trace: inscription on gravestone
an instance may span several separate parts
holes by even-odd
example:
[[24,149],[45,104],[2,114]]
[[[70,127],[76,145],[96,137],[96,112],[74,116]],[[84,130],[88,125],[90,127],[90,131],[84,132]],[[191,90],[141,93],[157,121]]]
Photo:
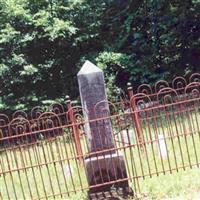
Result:
[[[81,98],[82,106],[86,111],[87,109],[87,116],[85,116],[88,120],[92,120],[97,119],[103,117],[109,117],[108,112],[109,114],[109,110],[108,103],[105,102],[103,105],[103,108],[99,106],[100,107],[95,107],[95,105],[101,101],[105,100],[107,99],[106,94],[104,80],[103,71],[98,68],[94,65],[88,61],[86,61],[86,62],[83,66],[78,74],[79,89]],[[104,119],[96,121],[90,122],[89,127],[90,127],[89,138],[89,144],[90,150],[91,152],[110,148],[114,148],[114,145],[112,135],[112,129],[111,122],[109,118],[105,119]]]

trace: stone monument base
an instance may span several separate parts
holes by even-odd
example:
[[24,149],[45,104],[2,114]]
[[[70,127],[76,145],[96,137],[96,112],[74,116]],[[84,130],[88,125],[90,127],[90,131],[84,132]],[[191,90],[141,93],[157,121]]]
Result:
[[86,173],[88,181],[90,188],[88,193],[89,199],[101,199],[101,198],[96,198],[101,196],[103,199],[107,199],[106,198],[105,194],[112,194],[113,192],[120,193],[122,194],[119,196],[124,196],[133,195],[133,193],[128,184],[128,180],[124,180],[120,181],[120,179],[127,179],[126,167],[125,166],[124,157],[122,154],[116,153],[109,153],[111,154],[101,155],[96,155],[89,157],[85,159]]

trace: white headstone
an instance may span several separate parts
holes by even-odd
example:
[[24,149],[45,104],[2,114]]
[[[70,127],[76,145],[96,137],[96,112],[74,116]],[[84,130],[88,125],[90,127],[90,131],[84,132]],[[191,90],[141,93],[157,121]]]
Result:
[[159,153],[162,158],[166,158],[167,156],[167,150],[165,140],[163,135],[161,134],[159,134],[158,137],[158,149]]

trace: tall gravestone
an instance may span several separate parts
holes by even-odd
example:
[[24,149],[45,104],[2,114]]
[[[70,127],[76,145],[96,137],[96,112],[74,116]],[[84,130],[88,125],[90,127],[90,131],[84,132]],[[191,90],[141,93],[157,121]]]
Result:
[[[127,179],[126,169],[123,155],[116,151],[113,137],[113,133],[111,121],[109,111],[109,107],[107,102],[107,98],[105,85],[103,71],[87,60],[82,67],[78,74],[79,91],[80,93],[82,106],[85,111],[84,113],[86,121],[90,119],[90,123],[86,123],[86,131],[89,149],[91,155],[85,159],[86,172],[89,186],[96,186],[90,188],[89,192],[90,196],[95,193],[102,192],[110,191],[111,187],[115,187],[116,189],[121,188],[124,194],[128,192],[128,181],[126,180],[120,181],[120,179]],[[116,183],[112,184],[114,180]]]

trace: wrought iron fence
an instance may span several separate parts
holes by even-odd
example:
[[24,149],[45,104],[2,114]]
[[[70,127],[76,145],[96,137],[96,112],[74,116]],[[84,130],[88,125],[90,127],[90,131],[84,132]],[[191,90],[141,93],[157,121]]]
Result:
[[[182,93],[178,93],[177,89],[167,87],[161,88],[154,94],[154,98],[149,94],[140,92],[134,95],[129,87],[129,98],[125,102],[113,103],[109,102],[110,114],[94,120],[90,121],[84,118],[84,114],[86,110],[79,106],[73,107],[68,98],[65,109],[61,104],[57,104],[51,107],[51,112],[41,112],[40,108],[34,108],[30,115],[22,111],[18,111],[13,114],[13,118],[10,122],[6,115],[0,114],[0,198],[5,199],[45,199],[55,197],[74,199],[73,195],[77,195],[78,192],[85,194],[88,189],[102,187],[108,185],[114,185],[128,180],[135,193],[140,192],[140,185],[143,179],[170,173],[178,172],[188,168],[199,167],[200,163],[200,83],[196,81],[183,86]],[[93,179],[93,185],[88,184],[85,159],[92,160],[93,157],[102,156],[104,160],[112,154],[109,152],[114,152],[116,156],[123,155],[125,162],[127,172],[127,176],[123,174],[119,177],[115,171],[114,176],[108,171],[103,171],[99,170],[99,175],[100,179]],[[88,139],[86,135],[88,124],[105,125],[108,119],[112,125],[112,133],[114,140],[114,148],[89,152]],[[105,102],[99,102],[94,109],[99,106]],[[156,99],[157,103],[151,103]],[[102,134],[98,137],[104,137]],[[111,162],[110,165],[116,164]]]

